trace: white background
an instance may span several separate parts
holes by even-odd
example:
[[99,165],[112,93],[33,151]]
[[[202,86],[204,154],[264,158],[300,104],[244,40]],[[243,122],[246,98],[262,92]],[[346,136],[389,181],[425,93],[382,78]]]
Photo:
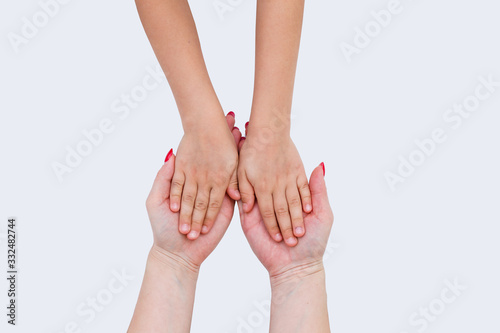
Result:
[[[447,109],[474,93],[480,75],[500,81],[499,4],[492,0],[401,0],[402,10],[349,64],[340,47],[342,42],[353,44],[356,26],[362,29],[374,18],[369,13],[387,8],[389,0],[355,1],[307,1],[294,99],[292,133],[308,174],[323,160],[326,165],[326,179],[335,216],[330,257],[326,261],[329,307],[333,332],[415,333],[422,327],[410,324],[409,317],[421,307],[438,304],[447,279],[468,287],[428,327],[426,332],[500,332],[499,191],[500,88],[456,129],[442,119]],[[155,175],[169,149],[177,147],[182,131],[174,100],[165,81],[123,119],[111,110],[113,102],[142,84],[148,68],[158,65],[141,25],[133,1],[69,1],[16,52],[9,40],[9,32],[21,35],[22,17],[31,18],[41,10],[37,0],[1,2],[0,7],[1,87],[0,154],[0,224],[1,270],[6,272],[6,220],[10,215],[18,218],[19,299],[17,328],[6,325],[6,279],[0,282],[1,332],[63,332],[66,324],[75,321],[81,332],[125,332],[131,318],[152,238],[144,203]],[[236,333],[242,321],[257,326],[240,332],[267,332],[267,319],[253,303],[269,299],[268,278],[243,237],[236,212],[232,225],[218,248],[203,265],[198,285],[192,332]],[[251,107],[254,50],[255,0],[232,1],[234,10],[223,13],[222,20],[211,1],[191,1],[209,71],[225,111],[236,111],[237,126],[243,129]],[[400,154],[406,158],[418,148],[414,141],[429,138],[435,128],[443,128],[448,138],[392,192],[383,174],[397,171]],[[115,129],[70,173],[57,180],[52,164],[65,162],[68,146],[74,148],[85,139],[81,131],[95,129],[103,118],[111,119]],[[124,270],[135,278],[88,324],[76,311],[80,304],[106,290],[114,271]]]

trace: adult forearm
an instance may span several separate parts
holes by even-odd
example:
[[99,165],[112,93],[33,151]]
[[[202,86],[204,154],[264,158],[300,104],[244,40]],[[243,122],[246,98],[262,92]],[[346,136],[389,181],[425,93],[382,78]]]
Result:
[[142,332],[151,332],[188,333],[190,330],[198,271],[198,267],[193,267],[187,264],[180,258],[165,253],[157,248],[153,247],[148,257],[145,275],[134,314],[128,331],[129,333]]
[[325,281],[325,272],[322,263],[315,263],[301,266],[271,277],[272,293],[270,332],[309,333],[307,332],[324,333],[330,332],[329,321],[327,307],[327,299]]
[[209,77],[203,57],[195,23],[187,0],[135,0],[143,26],[158,60],[168,80],[177,104],[182,120],[185,131],[194,130],[205,120],[210,121],[218,119],[224,125],[223,113]]
[[252,123],[263,125],[279,120],[285,129],[289,128],[289,121],[291,109],[294,84],[301,34],[304,6],[304,0],[258,0],[257,11],[256,46],[255,81],[252,111]]

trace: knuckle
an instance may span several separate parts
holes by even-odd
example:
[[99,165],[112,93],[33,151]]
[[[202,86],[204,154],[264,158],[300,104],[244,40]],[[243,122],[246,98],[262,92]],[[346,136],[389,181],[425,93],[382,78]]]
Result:
[[288,201],[290,207],[295,207],[293,208],[301,206],[301,201],[299,197],[292,197],[289,201],[289,203]]
[[183,202],[189,203],[193,203],[195,199],[195,195],[191,193],[185,193],[182,198]]
[[270,184],[269,186],[268,182],[259,182],[255,185],[255,189],[260,192],[269,192],[270,190]]
[[288,209],[284,207],[280,207],[276,209],[276,215],[279,217],[285,217],[289,215]]
[[292,217],[292,224],[296,226],[302,225],[303,224],[303,220],[301,216],[300,217],[298,216],[294,216],[296,217]]
[[218,200],[214,200],[210,202],[209,207],[209,208],[213,209],[217,209],[221,206],[221,202]]
[[299,188],[301,192],[309,192],[309,186],[307,182],[301,185],[299,185]]
[[270,219],[275,217],[275,215],[274,211],[270,209],[265,209],[267,210],[262,211],[262,213],[261,213],[263,218],[266,219]]
[[196,201],[195,205],[195,209],[200,210],[206,210],[207,206],[207,205],[206,201]]
[[181,180],[177,179],[178,180],[173,180],[172,183],[172,190],[178,190],[183,187],[183,182]]
[[225,185],[225,184],[229,182],[229,177],[224,177],[218,176],[213,178],[213,182],[216,186],[220,186],[221,187]]
[[193,219],[192,222],[192,228],[196,229],[200,229],[202,224],[203,224],[203,221],[204,220],[196,218],[198,219]]

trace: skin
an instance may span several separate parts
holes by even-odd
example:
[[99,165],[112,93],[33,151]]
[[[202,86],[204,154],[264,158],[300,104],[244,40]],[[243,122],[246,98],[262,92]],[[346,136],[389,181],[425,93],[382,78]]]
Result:
[[255,81],[251,120],[248,137],[238,159],[238,154],[231,141],[231,136],[225,126],[222,109],[209,77],[203,57],[195,24],[187,0],[136,0],[138,11],[146,33],[170,85],[178,107],[185,133],[178,149],[171,193],[171,209],[175,212],[180,211],[179,231],[193,240],[212,228],[226,192],[234,200],[243,199],[243,209],[250,212],[256,199],[263,203],[260,208],[268,231],[278,243],[283,239],[288,246],[297,245],[297,237],[302,237],[306,232],[301,211],[310,212],[312,208],[309,188],[302,161],[290,137],[290,117],[304,6],[304,0],[258,0],[257,13]]
[[243,212],[241,200],[239,203],[241,224],[246,237],[254,253],[269,272],[272,290],[270,332],[325,333],[330,332],[327,303],[325,280],[325,273],[322,260],[326,247],[333,222],[333,214],[329,203],[324,179],[323,166],[319,165],[313,172],[310,181],[311,192],[314,209],[311,213],[305,214],[303,220],[308,230],[308,235],[300,239],[297,245],[292,248],[282,243],[276,243],[267,232],[257,202],[249,212]]
[[[216,224],[210,234],[203,235],[194,243],[176,231],[179,215],[169,210],[169,198],[175,163],[175,155],[159,170],[146,204],[154,236],[154,244],[148,256],[146,271],[136,307],[128,332],[159,332],[186,333],[190,331],[196,286],[201,264],[215,248],[223,236],[232,218],[234,210],[234,201],[226,195]],[[247,214],[241,210],[242,201],[239,202],[242,228],[253,251],[269,272],[272,290],[270,332],[325,333],[330,332],[326,298],[325,273],[322,261],[333,221],[333,216],[329,204],[321,165],[313,171],[311,178],[311,188],[315,211],[304,216],[304,222],[309,229],[308,236],[301,239],[297,247],[291,248],[283,243],[276,243],[267,232],[257,204]],[[239,134],[233,131],[237,143]]]
[[238,154],[230,132],[227,127],[223,111],[208,74],[202,53],[196,28],[188,2],[184,0],[135,0],[143,26],[158,60],[166,76],[176,101],[184,130],[184,135],[178,148],[171,192],[170,207],[173,212],[180,212],[179,231],[192,240],[197,239],[201,233],[207,233],[212,227],[220,210],[226,192],[234,200],[240,199],[237,183]]
[[[176,158],[173,154],[159,171],[147,200],[146,205],[154,236],[154,244],[148,256],[146,271],[136,307],[128,332],[160,332],[186,333],[190,330],[197,279],[201,264],[215,248],[220,241],[227,229],[234,213],[234,201],[226,195],[212,232],[200,236],[199,240],[194,243],[176,231],[180,214],[170,211],[170,198]],[[315,206],[315,211],[304,215],[304,222],[309,229],[308,236],[302,239],[296,247],[291,248],[282,243],[276,243],[267,232],[257,204],[247,214],[241,210],[242,202],[238,202],[243,230],[254,252],[269,272],[272,287],[271,324],[270,332],[330,332],[326,302],[325,275],[322,260],[333,221],[333,217],[328,201],[322,168],[318,167],[313,172],[311,179],[312,200]],[[228,115],[227,122],[232,131],[234,142],[244,143],[238,129],[234,127],[234,118]]]
[[290,117],[295,76],[300,42],[304,4],[304,0],[258,0],[257,5],[255,81],[251,116],[246,139],[240,153],[238,175],[239,187],[243,203],[243,211],[251,212],[256,198],[260,203],[259,207],[269,234],[279,243],[283,238],[288,246],[296,246],[298,237],[302,237],[306,230],[301,212],[311,212],[312,206],[309,187],[302,161],[296,148],[290,137]]
[[[154,182],[146,203],[148,213],[154,237],[154,243],[149,253],[143,282],[134,314],[128,331],[129,333],[142,332],[190,332],[196,285],[200,266],[221,240],[229,225],[234,213],[234,201],[226,194],[212,231],[208,234],[201,235],[197,241],[193,242],[177,231],[180,213],[170,211],[170,199],[177,156],[173,155],[160,169]],[[241,134],[237,128],[233,128],[235,119],[231,116],[227,116],[227,126],[232,129],[233,139],[233,147],[240,140]]]

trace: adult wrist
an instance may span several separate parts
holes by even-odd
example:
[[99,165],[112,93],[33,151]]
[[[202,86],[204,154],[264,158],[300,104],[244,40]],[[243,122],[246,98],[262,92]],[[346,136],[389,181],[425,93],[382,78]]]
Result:
[[176,276],[181,281],[192,282],[196,283],[199,274],[200,266],[195,264],[194,264],[185,258],[177,254],[165,250],[159,247],[155,244],[151,249],[148,256],[147,265],[149,267],[154,267],[155,270],[159,270],[165,273],[165,276],[172,275]]
[[272,289],[276,289],[286,285],[288,288],[297,286],[302,285],[309,280],[313,280],[325,276],[325,272],[322,259],[316,261],[306,262],[288,267],[282,269],[276,272],[270,273],[270,280]]

